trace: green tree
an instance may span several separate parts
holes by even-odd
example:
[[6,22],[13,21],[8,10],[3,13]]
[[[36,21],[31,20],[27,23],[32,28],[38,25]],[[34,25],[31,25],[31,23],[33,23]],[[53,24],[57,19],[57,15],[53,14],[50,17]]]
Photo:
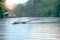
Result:
[[2,17],[4,12],[5,12],[5,7],[3,3],[4,3],[4,0],[0,0],[0,17]]
[[0,3],[0,14],[4,12],[4,7],[2,3]]
[[[59,6],[60,5],[60,1],[59,0],[29,0],[25,6],[22,5],[21,4],[17,6],[15,10],[15,13],[20,14],[20,16],[28,16],[29,17],[29,16],[32,16],[32,17],[55,17],[55,16],[59,16],[60,15],[60,9],[59,8],[60,6]],[[57,13],[59,13],[57,14]],[[59,2],[58,2],[59,1]],[[59,5],[58,4],[59,4]]]
[[55,10],[56,17],[60,17],[60,4],[59,0],[58,1],[58,3]]

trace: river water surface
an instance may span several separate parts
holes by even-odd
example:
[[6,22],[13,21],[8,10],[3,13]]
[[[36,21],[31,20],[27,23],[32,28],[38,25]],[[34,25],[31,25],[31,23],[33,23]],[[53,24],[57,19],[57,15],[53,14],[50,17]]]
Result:
[[[60,20],[59,22],[60,19],[58,18],[49,18],[45,17],[47,18],[41,17],[42,18],[38,17],[34,18],[30,17],[21,17],[19,18],[1,18],[0,21],[0,40],[60,40]],[[30,20],[34,20],[32,21],[31,21],[25,24],[20,24],[22,23],[18,24],[11,24],[16,21],[17,22],[25,21],[29,21]]]

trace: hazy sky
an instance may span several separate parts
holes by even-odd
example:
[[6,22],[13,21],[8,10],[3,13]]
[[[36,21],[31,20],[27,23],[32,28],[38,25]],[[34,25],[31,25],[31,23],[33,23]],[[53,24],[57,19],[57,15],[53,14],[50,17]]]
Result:
[[22,4],[27,2],[29,0],[6,0],[5,3],[6,8],[11,9],[15,8],[16,4]]
[[25,3],[29,0],[5,0],[8,1],[10,3],[14,3],[18,4],[21,3],[19,4]]

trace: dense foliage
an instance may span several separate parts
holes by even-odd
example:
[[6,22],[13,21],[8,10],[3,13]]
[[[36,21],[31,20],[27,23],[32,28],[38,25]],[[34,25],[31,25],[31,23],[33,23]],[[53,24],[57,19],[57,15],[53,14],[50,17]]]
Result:
[[60,4],[59,0],[29,0],[29,2],[27,2],[25,6],[20,4],[16,7],[14,11],[17,15],[22,16],[27,16],[40,17],[59,17],[60,15]]
[[[30,0],[26,3],[22,4],[18,4],[18,6],[11,12],[14,12],[16,15],[21,17],[22,16],[27,17],[25,16],[30,17],[60,17],[60,0]],[[0,14],[4,12],[5,12],[5,8],[3,4],[3,1],[0,1]],[[11,13],[10,11],[9,13]]]
[[4,0],[0,0],[0,14],[4,12],[5,10],[4,4]]

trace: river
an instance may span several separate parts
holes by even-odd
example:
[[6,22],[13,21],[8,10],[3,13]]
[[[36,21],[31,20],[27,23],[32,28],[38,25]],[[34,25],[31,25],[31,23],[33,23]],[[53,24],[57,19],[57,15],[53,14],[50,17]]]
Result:
[[[0,21],[0,40],[60,40],[60,20],[59,22],[60,19],[56,17],[57,18],[53,17],[20,17],[18,18],[1,18]],[[31,21],[25,24],[20,24],[22,23],[18,24],[11,24],[16,21],[19,22],[24,21],[28,21],[29,20],[34,20],[32,21]],[[53,21],[54,21],[54,22],[53,23]]]

